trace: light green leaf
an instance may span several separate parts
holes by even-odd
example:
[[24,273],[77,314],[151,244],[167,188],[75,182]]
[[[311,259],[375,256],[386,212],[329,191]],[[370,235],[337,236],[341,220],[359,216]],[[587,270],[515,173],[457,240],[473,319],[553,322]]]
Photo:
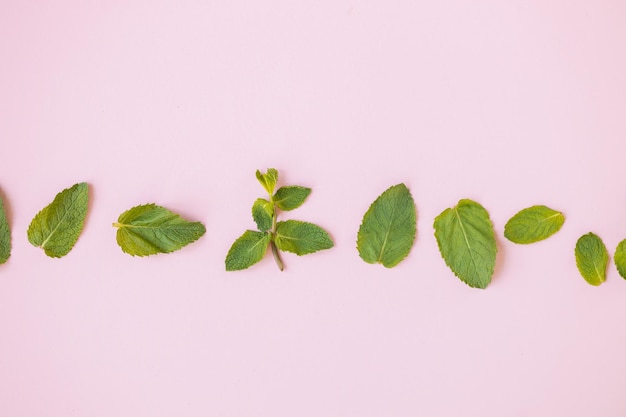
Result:
[[260,261],[266,253],[271,238],[271,234],[248,230],[234,242],[229,251],[225,260],[226,271],[242,270],[247,268]]
[[471,200],[463,199],[455,207],[444,210],[434,221],[435,236],[442,256],[446,263],[455,275],[471,287],[484,289],[488,286],[494,273],[497,250],[493,226],[488,213],[481,205]]
[[606,271],[608,263],[608,252],[605,245],[599,237],[591,232],[580,237],[576,243],[575,252],[576,264],[580,273],[587,282],[592,285],[597,286],[603,283],[606,279]]
[[515,243],[522,244],[528,244],[540,241],[548,238],[560,230],[565,220],[564,215],[560,212],[554,210],[543,205],[537,205],[522,210],[516,214],[506,223],[504,231],[504,236],[509,240]]
[[303,255],[334,247],[333,243],[327,232],[320,227],[311,223],[293,220],[282,221],[277,223],[275,238],[275,244],[280,250],[294,253],[298,255]]
[[43,248],[46,255],[57,258],[66,255],[74,246],[83,228],[88,206],[88,184],[83,182],[75,185],[58,193],[51,203],[36,214],[29,226],[27,233],[29,242],[35,246]]
[[0,197],[0,264],[4,263],[9,259],[11,251],[11,237],[10,228],[7,219],[3,203]]
[[272,226],[273,206],[270,202],[264,199],[260,198],[254,202],[252,209],[252,214],[253,218],[259,229],[264,232],[269,230]]
[[256,172],[256,176],[258,180],[268,193],[271,197],[273,195],[275,186],[277,182],[278,178],[278,171],[273,168],[269,168],[266,173],[267,174],[262,174],[258,169]]
[[367,263],[379,263],[388,268],[396,266],[408,255],[413,245],[416,234],[416,210],[414,201],[408,188],[403,184],[398,184],[384,191],[371,205],[365,214],[358,232],[357,241],[357,247],[360,257]]
[[112,225],[118,228],[116,238],[122,251],[133,256],[146,256],[161,253],[168,253],[173,252],[195,241],[205,234],[206,230],[202,223],[189,221],[163,207],[153,204],[146,204],[133,207],[120,215],[117,222]]
[[303,204],[305,200],[311,192],[310,188],[298,186],[285,186],[279,188],[273,198],[274,203],[282,210],[289,211],[299,207]]
[[614,257],[614,262],[621,277],[626,279],[626,239],[623,239],[618,245],[615,252]]

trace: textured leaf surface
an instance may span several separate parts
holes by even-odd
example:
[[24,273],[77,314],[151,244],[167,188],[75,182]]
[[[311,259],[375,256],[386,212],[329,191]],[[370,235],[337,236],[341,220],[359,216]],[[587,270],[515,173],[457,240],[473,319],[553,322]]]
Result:
[[614,256],[614,262],[621,277],[626,279],[626,239],[620,242],[617,247]]
[[273,205],[268,201],[264,199],[260,198],[254,202],[252,209],[252,215],[255,222],[260,231],[268,231],[272,227]]
[[0,197],[0,264],[5,263],[10,256],[11,248],[11,239],[10,228],[7,219],[6,214],[3,203]]
[[282,221],[277,223],[275,239],[276,246],[281,250],[294,253],[298,255],[303,255],[334,247],[333,243],[327,232],[320,227],[311,223],[293,220]]
[[58,193],[52,202],[38,213],[30,223],[27,234],[29,242],[35,246],[43,248],[47,256],[54,257],[61,257],[67,254],[74,246],[83,228],[88,206],[88,184],[83,182],[75,185]]
[[564,215],[560,212],[554,210],[543,205],[537,205],[522,210],[516,214],[506,223],[504,231],[504,236],[509,240],[515,243],[522,244],[528,244],[540,241],[546,239],[559,231],[564,223],[565,219]]
[[408,188],[402,183],[389,188],[378,197],[371,205],[364,216],[357,237],[357,247],[360,257],[367,263],[380,263],[389,269],[402,261],[409,253],[413,245],[416,234],[416,210],[414,201]]
[[225,266],[227,271],[243,270],[260,261],[265,254],[271,238],[270,234],[248,230],[234,242],[227,255],[225,262]]
[[576,264],[580,273],[587,282],[592,285],[597,286],[603,283],[606,279],[606,271],[608,263],[608,252],[605,245],[599,237],[591,232],[580,237],[576,243],[575,252]]
[[121,214],[114,226],[118,228],[117,233],[117,242],[123,251],[133,256],[146,256],[161,253],[168,253],[178,250],[195,241],[205,234],[206,230],[202,223],[189,221],[163,207],[153,204],[135,206]]
[[258,169],[256,172],[256,176],[258,180],[268,193],[270,196],[274,194],[274,189],[278,179],[278,170],[271,168],[269,168],[266,173],[267,174],[262,174]]
[[298,186],[286,186],[278,189],[273,198],[274,203],[282,210],[289,211],[297,208],[303,204],[305,200],[311,192],[310,188]]
[[495,267],[497,249],[493,227],[488,213],[481,205],[471,200],[463,199],[455,207],[444,210],[435,220],[434,225],[436,239],[442,256],[446,263],[456,276],[471,287],[484,289],[490,284]]

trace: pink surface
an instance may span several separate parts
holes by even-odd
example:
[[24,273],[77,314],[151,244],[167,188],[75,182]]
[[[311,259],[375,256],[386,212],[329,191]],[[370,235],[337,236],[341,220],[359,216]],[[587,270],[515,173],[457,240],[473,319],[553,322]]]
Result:
[[[611,264],[605,285],[590,287],[576,271],[572,250],[578,237],[592,230],[603,238],[611,253],[626,233],[624,185],[626,142],[626,5],[620,1],[418,1],[388,2],[342,1],[73,1],[39,2],[4,0],[0,5],[0,187],[9,210],[14,246],[11,260],[0,268],[0,416],[247,416],[451,416],[626,416],[626,284]],[[255,169],[279,168],[283,183],[313,187],[307,204],[284,217],[317,222],[333,234],[335,249],[304,257],[285,255],[286,271],[279,274],[270,256],[246,272],[224,273],[224,257],[232,241],[253,224],[249,206],[264,193],[254,178]],[[490,211],[498,236],[499,251],[495,279],[485,292],[469,288],[452,275],[438,254],[432,228],[433,217],[462,198],[476,199]],[[402,181],[412,190],[418,209],[418,239],[409,257],[392,271],[362,262],[355,249],[356,233],[364,211],[385,188]],[[207,226],[207,236],[178,253],[139,259],[121,253],[111,224],[123,210],[148,201],[163,205]],[[80,181],[90,182],[92,196],[86,227],[74,250],[62,260],[50,259],[28,243],[25,232],[32,217],[63,188]],[[566,213],[565,227],[548,241],[519,247],[502,238],[504,224],[518,209],[542,203]]]

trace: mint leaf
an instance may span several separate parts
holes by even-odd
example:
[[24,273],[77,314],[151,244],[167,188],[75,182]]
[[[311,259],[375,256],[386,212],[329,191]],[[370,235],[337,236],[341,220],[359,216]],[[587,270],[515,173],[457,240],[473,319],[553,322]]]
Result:
[[416,234],[416,210],[414,201],[408,188],[403,184],[398,184],[387,189],[373,202],[365,214],[358,232],[357,241],[357,247],[360,257],[367,263],[379,263],[388,268],[396,266],[408,255],[413,245]]
[[605,245],[599,237],[591,232],[580,237],[576,243],[575,252],[576,264],[580,273],[587,282],[592,285],[597,286],[603,283],[606,279],[606,271],[608,263],[608,252]]
[[272,200],[281,210],[288,211],[295,209],[302,205],[312,190],[309,188],[298,186],[285,186],[278,189]]
[[522,210],[517,213],[506,223],[504,231],[504,236],[512,242],[520,244],[528,244],[540,241],[548,238],[560,230],[565,220],[564,215],[560,212],[554,210],[543,205],[537,205]]
[[88,184],[84,182],[75,185],[58,193],[50,204],[37,213],[31,222],[27,232],[29,242],[35,246],[43,248],[47,256],[59,258],[67,254],[74,246],[83,228],[88,206]]
[[480,204],[468,199],[461,199],[455,207],[444,210],[434,221],[435,236],[442,256],[446,263],[455,275],[471,287],[484,289],[488,286],[494,273],[497,250],[493,226],[488,213]]
[[623,239],[618,245],[615,252],[614,257],[614,262],[621,277],[626,279],[626,239]]
[[248,230],[234,242],[228,253],[225,261],[226,271],[242,270],[247,268],[260,261],[265,254],[271,238],[271,234]]
[[290,252],[300,255],[308,254],[333,247],[333,243],[327,232],[320,227],[314,224],[295,220],[279,221],[276,226],[275,243],[279,250]]
[[146,256],[161,253],[168,253],[173,252],[195,241],[205,234],[206,230],[202,223],[189,221],[163,207],[153,204],[146,204],[133,207],[120,215],[117,222],[112,225],[118,228],[116,238],[118,244],[124,252],[133,256]]
[[11,250],[11,236],[10,229],[6,215],[3,203],[0,197],[0,264],[4,263],[9,259]]
[[269,168],[266,173],[267,174],[262,174],[258,169],[256,172],[256,176],[258,180],[265,189],[270,196],[272,196],[274,192],[274,189],[278,179],[278,171],[273,168]]
[[259,229],[264,232],[268,231],[272,226],[272,218],[274,213],[273,205],[268,201],[259,197],[254,203],[252,209],[252,214],[253,218]]

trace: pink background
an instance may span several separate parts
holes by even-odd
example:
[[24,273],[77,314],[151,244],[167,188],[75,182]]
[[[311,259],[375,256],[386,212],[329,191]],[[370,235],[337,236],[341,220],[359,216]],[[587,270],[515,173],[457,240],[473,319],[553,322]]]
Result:
[[[622,1],[223,1],[3,1],[0,5],[0,185],[13,231],[13,256],[0,269],[0,416],[243,416],[442,416],[626,416],[626,284],[611,264],[605,285],[589,287],[575,269],[573,250],[577,237],[592,230],[603,238],[611,254],[626,232],[624,181],[626,174],[626,4]],[[331,232],[336,248],[301,258],[285,254],[286,272],[279,273],[270,256],[247,272],[224,273],[224,259],[231,242],[253,224],[249,211],[253,201],[264,194],[253,173],[269,167],[280,169],[282,184],[300,184],[314,189],[305,206],[282,217],[316,222]],[[454,277],[439,256],[432,228],[433,217],[462,198],[476,199],[490,211],[498,237],[499,252],[494,280],[486,291],[471,289]],[[409,257],[392,271],[362,262],[355,249],[356,232],[367,206],[386,188],[402,181],[411,189],[418,207],[418,239]],[[123,210],[148,201],[160,204],[208,226],[206,237],[177,253],[141,259],[128,256],[117,247],[112,223]],[[81,180],[91,185],[91,205],[84,232],[70,255],[56,261],[28,243],[25,232],[32,217],[62,189]],[[567,221],[558,235],[535,245],[517,246],[502,238],[504,224],[518,209],[542,203],[564,211]]]

